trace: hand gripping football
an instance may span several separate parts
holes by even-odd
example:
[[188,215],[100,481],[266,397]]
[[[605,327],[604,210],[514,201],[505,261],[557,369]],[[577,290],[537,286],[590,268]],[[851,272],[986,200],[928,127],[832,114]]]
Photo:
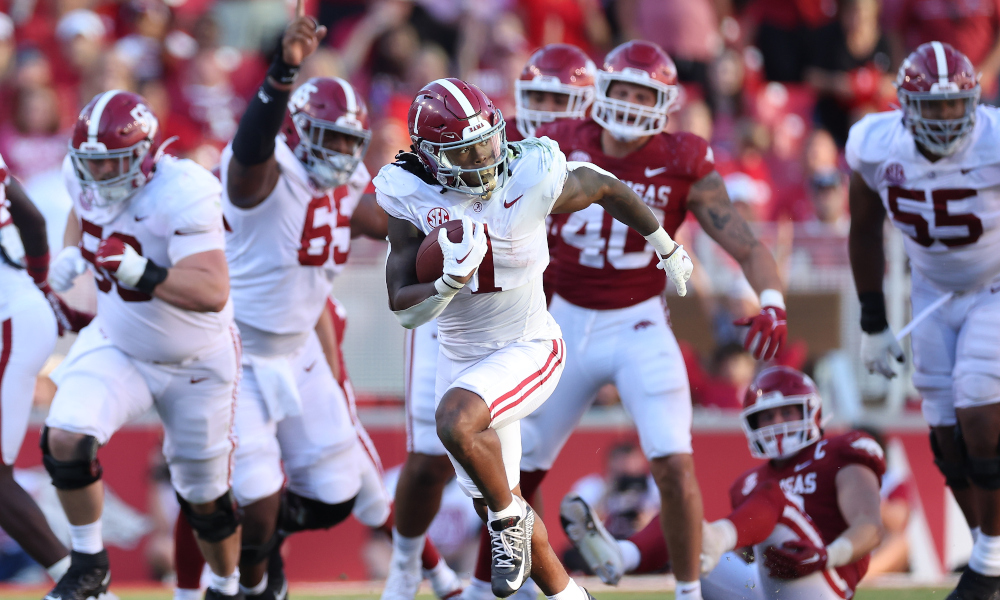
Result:
[[419,247],[416,258],[416,268],[419,283],[431,283],[442,276],[444,259],[442,250],[439,243],[439,230],[443,228],[447,230],[449,240],[455,243],[461,242],[463,238],[463,228],[461,220],[451,220],[439,226],[430,232]]

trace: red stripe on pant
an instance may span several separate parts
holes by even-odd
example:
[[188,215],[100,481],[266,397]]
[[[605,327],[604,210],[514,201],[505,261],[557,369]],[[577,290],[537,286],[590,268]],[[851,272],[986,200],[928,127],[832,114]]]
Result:
[[[496,400],[490,407],[492,418],[496,419],[500,414],[520,404],[527,397],[547,381],[561,364],[563,360],[563,340],[553,340],[553,350],[550,354],[544,366],[524,380],[513,389]],[[518,393],[526,386],[534,383],[528,390],[523,393],[519,399],[501,408],[494,413],[492,411],[500,404]]]
[[[0,353],[0,402],[2,402],[2,383],[6,368],[8,364],[11,352],[12,340],[12,320],[9,318],[2,322],[2,353]],[[0,442],[2,442],[2,408],[0,408]],[[0,455],[0,464],[3,459]]]

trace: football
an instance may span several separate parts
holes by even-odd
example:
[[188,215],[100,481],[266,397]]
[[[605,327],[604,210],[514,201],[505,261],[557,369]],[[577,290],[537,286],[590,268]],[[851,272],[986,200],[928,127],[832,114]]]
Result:
[[443,254],[438,242],[439,230],[443,228],[447,230],[449,240],[456,243],[461,242],[463,235],[463,229],[461,220],[451,220],[437,227],[428,234],[420,246],[416,258],[416,266],[417,276],[420,283],[432,283],[443,274]]

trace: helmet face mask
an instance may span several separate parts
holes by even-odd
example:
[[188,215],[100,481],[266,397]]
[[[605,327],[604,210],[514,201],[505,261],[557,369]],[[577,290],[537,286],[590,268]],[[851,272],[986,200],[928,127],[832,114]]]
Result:
[[146,175],[142,173],[141,167],[145,157],[149,154],[152,144],[150,140],[144,140],[131,147],[113,151],[86,148],[87,144],[78,149],[70,148],[70,156],[78,181],[82,188],[91,192],[91,203],[98,208],[108,208],[127,199],[145,183]]
[[[674,110],[680,95],[676,67],[672,60],[657,44],[641,40],[634,40],[614,48],[605,59],[603,70],[596,73],[596,86],[597,92],[592,112],[592,118],[616,139],[626,142],[661,133],[666,126],[669,113]],[[636,85],[651,89],[655,95],[655,101],[648,105],[632,101],[627,93],[624,98],[613,92],[616,83]]]
[[[748,441],[751,454],[756,458],[771,459],[782,459],[791,457],[821,439],[822,402],[811,379],[799,372],[787,367],[773,367],[760,372],[746,393],[743,410],[740,416],[743,429]],[[761,417],[772,417],[767,424],[761,425]]]
[[494,191],[503,187],[507,179],[507,158],[505,124],[499,110],[500,123],[473,137],[453,142],[435,143],[425,139],[419,142],[419,148],[425,155],[433,157],[437,164],[437,179],[446,189],[479,196],[488,199]]
[[977,108],[981,92],[978,75],[968,58],[950,45],[936,41],[923,44],[911,53],[900,66],[895,83],[903,115],[903,123],[910,131],[919,147],[934,156],[943,157],[951,155],[958,151],[969,138],[975,127]]
[[[534,137],[536,128],[543,124],[566,118],[585,118],[595,96],[594,77],[597,70],[592,60],[580,48],[567,44],[556,43],[547,45],[537,51],[530,57],[519,78],[515,82],[516,124],[518,130],[525,138]],[[560,98],[555,106],[537,102],[541,96],[556,95]]]

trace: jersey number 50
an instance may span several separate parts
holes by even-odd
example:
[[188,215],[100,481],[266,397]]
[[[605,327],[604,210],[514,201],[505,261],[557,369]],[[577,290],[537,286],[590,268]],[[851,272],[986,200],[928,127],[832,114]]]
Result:
[[[104,293],[110,293],[112,287],[117,288],[117,293],[124,302],[142,302],[152,300],[152,295],[133,289],[123,287],[112,274],[96,266],[96,261],[94,253],[88,249],[81,243],[80,248],[81,256],[94,266],[95,282],[99,290]],[[81,229],[84,236],[94,236],[97,245],[103,238],[103,227],[81,219]],[[108,238],[115,237],[130,245],[141,255],[142,247],[139,241],[132,235],[115,232],[110,234]]]
[[[954,214],[949,211],[949,202],[971,198],[977,195],[976,189],[942,189],[929,191],[921,190],[910,190],[897,187],[888,187],[887,202],[893,219],[900,224],[909,226],[913,231],[906,234],[923,247],[930,247],[936,239],[948,247],[957,247],[975,243],[983,233],[983,222],[973,213],[964,213]],[[930,231],[931,225],[920,213],[903,211],[898,204],[900,199],[916,201],[924,205],[928,200],[928,194],[933,208],[936,237],[931,236]],[[959,230],[949,234],[945,227]]]

